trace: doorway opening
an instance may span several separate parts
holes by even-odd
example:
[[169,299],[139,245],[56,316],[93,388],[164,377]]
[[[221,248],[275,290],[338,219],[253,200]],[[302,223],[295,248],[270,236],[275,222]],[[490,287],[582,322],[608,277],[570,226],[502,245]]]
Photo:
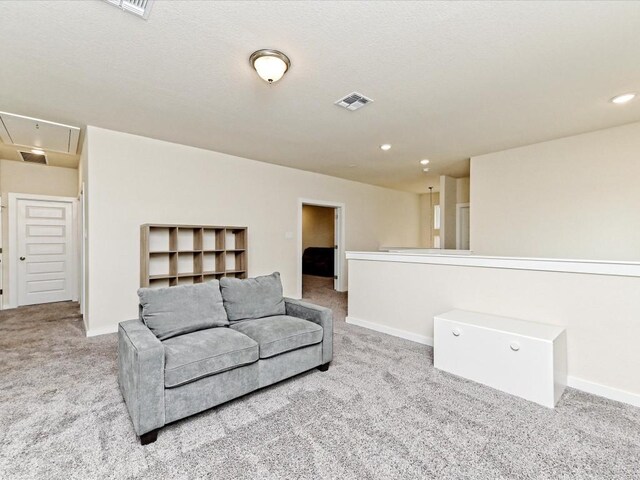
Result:
[[76,198],[9,193],[8,249],[9,259],[9,307],[78,300],[77,282],[77,202]]
[[343,278],[344,253],[343,240],[344,204],[330,202],[300,199],[299,203],[298,234],[298,295],[301,299],[308,288],[320,288],[344,291]]

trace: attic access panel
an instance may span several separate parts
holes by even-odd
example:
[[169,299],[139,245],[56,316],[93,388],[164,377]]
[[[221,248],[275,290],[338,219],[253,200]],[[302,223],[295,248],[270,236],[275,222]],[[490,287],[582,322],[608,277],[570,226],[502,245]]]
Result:
[[36,148],[73,155],[77,154],[80,128],[48,121],[4,112],[0,112],[0,138],[5,144]]

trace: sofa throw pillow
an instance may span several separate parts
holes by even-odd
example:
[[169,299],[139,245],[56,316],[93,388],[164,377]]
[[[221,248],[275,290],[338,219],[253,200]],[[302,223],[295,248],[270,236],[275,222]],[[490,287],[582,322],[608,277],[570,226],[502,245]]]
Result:
[[148,328],[161,340],[204,329],[229,325],[229,323],[223,303],[218,280],[214,280],[205,283],[161,288],[140,288],[138,292],[142,319]]
[[220,285],[223,299],[228,318],[231,322],[249,319],[254,319],[277,315],[282,315],[286,313],[282,286],[279,271],[269,275],[246,279],[229,278],[225,277],[221,278]]

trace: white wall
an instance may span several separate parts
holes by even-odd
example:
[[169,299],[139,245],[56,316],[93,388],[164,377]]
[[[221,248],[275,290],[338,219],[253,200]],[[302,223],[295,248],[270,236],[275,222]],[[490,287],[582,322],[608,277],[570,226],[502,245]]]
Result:
[[442,248],[449,249],[456,249],[456,213],[457,191],[457,182],[455,178],[446,176],[440,176],[440,209],[441,225],[440,232]]
[[[441,236],[440,229],[435,230],[430,230],[430,225],[433,226],[433,210],[431,207],[431,200],[434,206],[440,204],[440,192],[433,191],[432,200],[429,193],[420,194],[420,239],[419,246],[426,248],[433,248],[433,242],[431,236]],[[455,178],[456,203],[470,203],[470,177]]]
[[[419,238],[419,195],[396,191],[209,151],[93,127],[87,127],[87,164],[83,171],[88,202],[88,322],[90,333],[115,331],[118,322],[137,316],[137,289],[139,285],[139,227],[145,223],[226,224],[249,226],[249,274],[253,276],[281,271],[285,295],[295,295],[297,275],[297,222],[299,198],[345,203],[346,250],[375,250],[383,245],[416,246]],[[285,238],[290,231],[294,238]]]
[[2,209],[2,243],[3,249],[2,253],[3,275],[3,303],[7,306],[9,297],[9,258],[8,235],[8,193],[26,193],[44,195],[76,197],[78,192],[78,169],[65,168],[34,164],[2,159],[0,163],[0,193],[2,197],[2,205],[6,207]]
[[622,126],[471,158],[471,248],[476,254],[514,256],[622,260],[640,260],[640,122]]
[[462,177],[460,178],[456,178],[456,203],[470,203],[470,177]]
[[640,278],[616,276],[444,265],[355,260],[349,260],[349,321],[365,320],[365,326],[433,344],[433,316],[454,309],[463,309],[564,326],[567,330],[568,354],[568,372],[575,386],[625,401],[631,401],[640,406],[640,350],[637,345],[640,334]]
[[439,192],[434,192],[431,194],[428,193],[420,195],[420,241],[419,246],[426,248],[433,248],[433,236],[440,235],[440,230],[432,228],[434,224],[433,211],[433,207],[439,204]]

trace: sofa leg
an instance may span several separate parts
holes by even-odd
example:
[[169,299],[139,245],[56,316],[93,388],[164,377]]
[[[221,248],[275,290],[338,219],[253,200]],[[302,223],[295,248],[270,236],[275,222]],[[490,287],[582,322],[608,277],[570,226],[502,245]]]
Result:
[[330,362],[323,364],[317,367],[319,371],[326,372],[329,368]]
[[140,444],[144,446],[154,442],[157,440],[158,433],[160,429],[155,429],[140,436]]

